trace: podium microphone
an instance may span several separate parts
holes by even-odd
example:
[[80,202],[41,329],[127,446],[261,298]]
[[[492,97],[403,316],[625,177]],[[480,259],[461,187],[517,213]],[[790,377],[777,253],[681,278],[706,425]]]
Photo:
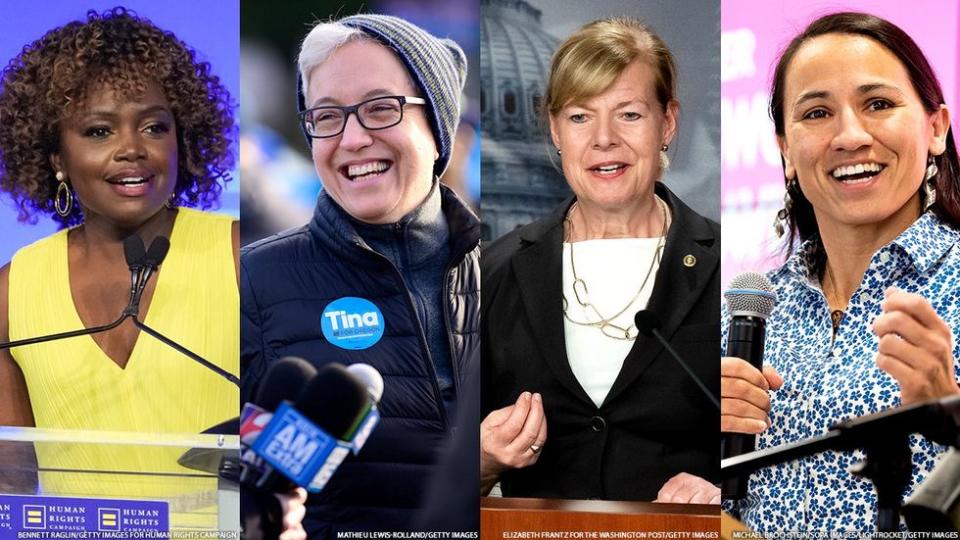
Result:
[[158,332],[139,320],[139,303],[150,277],[158,268],[167,254],[170,246],[168,238],[161,236],[155,237],[146,251],[142,239],[137,235],[132,235],[124,240],[124,255],[131,272],[131,289],[129,302],[117,320],[104,325],[25,339],[0,343],[1,350],[69,338],[100,333],[116,328],[127,319],[131,319],[136,327],[199,363],[239,387],[240,379]]
[[125,259],[131,272],[131,282],[130,299],[128,303],[128,307],[133,304],[136,297],[137,292],[141,287],[142,283],[141,271],[143,268],[143,261],[146,255],[145,247],[141,238],[137,235],[131,235],[124,240],[123,246]]
[[[144,260],[148,257],[142,239],[135,234],[125,239],[123,244],[125,259],[131,271],[131,283],[130,298],[127,306],[118,319],[108,324],[42,336],[0,343],[0,350],[8,349],[51,341],[101,333],[115,328],[128,318],[135,316],[139,303],[139,297],[146,284],[143,275]],[[156,239],[150,246],[155,251],[155,255],[159,253],[160,248]],[[165,248],[161,258],[166,254]],[[166,241],[167,249],[170,243]],[[155,249],[154,245],[158,245]]]
[[[170,246],[169,241],[166,237],[159,236],[154,238],[149,248],[144,252],[142,240],[136,234],[124,240],[125,258],[131,271],[131,282],[136,276],[136,285],[130,303],[125,311],[130,313],[134,318],[138,316],[139,305],[142,295],[153,272],[157,270],[167,254]],[[142,253],[139,259],[133,259],[136,255]],[[128,243],[131,248],[128,250]]]
[[684,370],[697,385],[710,402],[719,410],[720,406],[718,401],[714,394],[708,389],[701,379],[697,376],[683,359],[679,355],[662,335],[659,331],[660,323],[659,319],[653,311],[649,310],[642,310],[635,315],[634,323],[640,332],[648,336],[653,336],[664,348],[668,353]]
[[[135,326],[144,332],[207,368],[238,387],[240,386],[239,378],[202,357],[150,327],[139,319],[139,305],[142,295],[151,276],[158,268],[167,254],[170,246],[169,241],[166,237],[159,236],[154,238],[144,256],[140,265],[138,282],[135,293],[132,297],[130,303],[124,311],[123,317],[131,317]],[[130,264],[133,279],[133,273],[137,272],[134,264]],[[132,247],[131,252],[136,253],[138,248]],[[125,255],[128,253],[125,240]],[[142,251],[142,240],[140,245]]]
[[[724,293],[731,319],[727,335],[727,347],[725,356],[741,358],[757,369],[762,370],[766,322],[773,310],[777,299],[771,282],[761,273],[747,272],[738,275],[731,281],[729,289]],[[752,452],[755,448],[756,436],[751,434],[728,434],[723,435],[721,453],[724,459]],[[725,479],[721,487],[723,499],[741,499],[746,495],[747,477],[736,477]]]

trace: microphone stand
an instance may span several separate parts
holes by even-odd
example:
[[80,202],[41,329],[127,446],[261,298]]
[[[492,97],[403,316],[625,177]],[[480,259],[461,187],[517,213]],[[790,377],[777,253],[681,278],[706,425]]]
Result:
[[169,248],[169,242],[166,238],[158,237],[153,241],[144,258],[142,264],[143,271],[139,275],[135,294],[131,295],[131,300],[123,313],[122,318],[130,317],[137,328],[202,365],[232,383],[239,388],[240,384],[240,379],[227,371],[214,364],[150,327],[139,319],[139,303],[143,292],[151,276],[158,268]]
[[0,350],[7,349],[50,341],[86,335],[101,333],[115,328],[128,318],[128,315],[124,314],[116,320],[108,324],[91,328],[87,328],[71,331],[56,334],[0,343]]
[[[147,254],[140,236],[132,235],[124,240],[123,246],[125,258],[131,273],[130,301],[118,319],[108,324],[55,334],[0,343],[0,350],[80,336],[101,333],[115,328],[132,315],[136,315],[138,309],[139,299],[149,277],[149,273],[145,273]],[[151,257],[159,252],[160,244],[155,247],[151,245],[152,250]]]
[[[141,297],[152,274],[157,270],[169,247],[169,241],[162,237],[156,237],[145,254],[140,238],[135,236],[125,241],[125,253],[131,272],[131,293],[129,302],[118,319],[105,325],[8,342],[0,344],[0,350],[8,349],[56,340],[100,333],[116,328],[130,317],[137,328],[204,366],[240,388],[240,379],[227,371],[219,367],[146,325],[139,318],[139,305]],[[140,242],[139,247],[134,246],[135,242]]]
[[232,383],[238,387],[240,386],[240,382],[239,378],[230,373],[163,335],[139,320],[137,314],[133,314],[132,319],[136,327],[181,353],[206,367]]
[[960,448],[960,395],[939,400],[891,409],[837,424],[826,434],[788,444],[736,456],[721,461],[721,476],[725,478],[750,474],[758,469],[805,457],[829,450],[847,450],[863,448],[868,458],[853,473],[871,479],[877,492],[877,532],[895,532],[899,530],[901,497],[910,480],[912,465],[909,436],[914,433],[921,433],[933,441]]

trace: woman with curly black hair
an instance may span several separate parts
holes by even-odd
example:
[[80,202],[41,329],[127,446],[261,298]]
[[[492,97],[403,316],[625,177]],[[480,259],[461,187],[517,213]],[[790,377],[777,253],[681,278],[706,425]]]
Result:
[[[106,324],[117,318],[129,301],[130,275],[123,251],[124,238],[138,234],[148,246],[156,236],[169,237],[170,250],[154,280],[149,281],[140,304],[140,316],[151,327],[231,373],[238,373],[239,301],[237,282],[238,226],[231,218],[188,209],[214,206],[233,165],[231,142],[235,131],[231,98],[208,64],[172,34],[120,7],[52,30],[26,47],[5,67],[0,80],[0,187],[17,204],[22,222],[49,215],[64,229],[19,250],[0,272],[0,341],[4,342]],[[139,330],[128,320],[111,331],[0,351],[0,425],[155,433],[196,433],[237,415],[239,393],[236,386]],[[45,468],[94,468],[100,459],[72,446],[38,448],[38,459]],[[111,462],[115,471],[138,463]]]

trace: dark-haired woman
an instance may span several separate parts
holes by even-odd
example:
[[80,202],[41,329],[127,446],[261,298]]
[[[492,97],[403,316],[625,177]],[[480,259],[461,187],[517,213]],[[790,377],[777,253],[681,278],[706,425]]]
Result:
[[[817,19],[787,47],[776,68],[770,107],[783,157],[787,195],[777,228],[788,231],[791,254],[783,266],[770,274],[779,299],[768,329],[763,373],[738,358],[722,359],[722,431],[759,434],[758,448],[771,447],[822,434],[837,422],[891,408],[960,393],[956,357],[960,354],[951,329],[960,328],[960,200],[958,156],[950,128],[950,115],[932,68],[913,40],[892,23],[864,13],[838,13]],[[750,477],[747,497],[738,503],[739,514],[754,531],[849,530],[867,531],[876,528],[876,497],[873,485],[849,470],[866,456],[860,451],[828,452],[759,471]],[[943,448],[919,436],[912,437],[913,471],[907,496],[930,471]]]
[[[170,238],[170,251],[143,296],[139,312],[148,325],[231,373],[238,372],[237,224],[232,219],[187,208],[214,204],[233,164],[230,141],[234,128],[229,95],[209,67],[175,36],[120,8],[58,27],[23,49],[4,69],[0,91],[0,187],[17,203],[22,221],[46,214],[66,228],[19,251],[0,271],[0,341],[15,340],[105,324],[117,318],[127,304],[130,275],[123,253],[123,239],[137,233],[148,245],[158,235]],[[150,336],[142,336],[130,320],[108,332],[0,351],[0,425],[154,433],[197,433],[238,414],[238,388]],[[158,456],[131,452],[97,453],[87,445],[46,445],[38,447],[38,460],[44,469],[102,469],[134,471],[165,465],[144,463]],[[40,476],[45,491],[90,494],[107,491],[105,483],[91,475],[50,475]],[[132,483],[125,493],[148,496],[149,487],[142,493]]]

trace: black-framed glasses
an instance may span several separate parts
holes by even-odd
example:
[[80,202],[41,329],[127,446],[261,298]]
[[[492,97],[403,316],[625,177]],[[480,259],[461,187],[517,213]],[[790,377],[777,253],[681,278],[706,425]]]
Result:
[[313,138],[330,138],[341,134],[344,130],[350,114],[355,114],[361,126],[368,130],[381,130],[397,125],[402,121],[404,104],[426,105],[426,101],[422,98],[407,96],[383,96],[374,98],[349,106],[323,106],[311,108],[303,111],[299,114],[302,129],[307,136]]

